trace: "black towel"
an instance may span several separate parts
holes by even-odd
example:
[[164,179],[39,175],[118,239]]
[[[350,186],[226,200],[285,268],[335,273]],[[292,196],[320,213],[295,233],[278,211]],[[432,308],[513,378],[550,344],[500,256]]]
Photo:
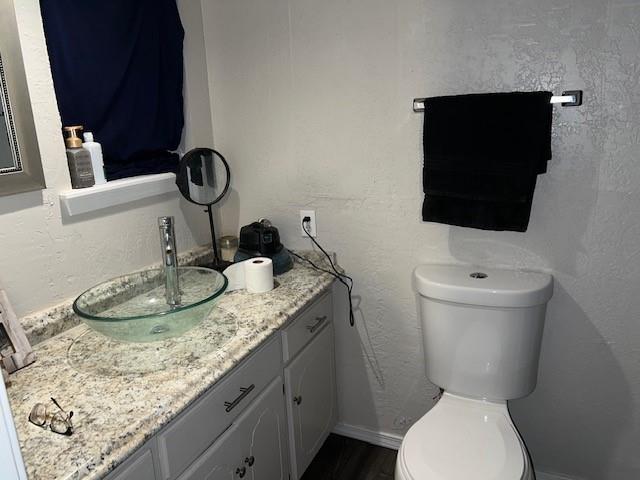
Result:
[[537,175],[546,172],[547,162],[551,157],[551,131],[552,109],[549,92],[514,92],[510,93],[482,94],[428,98],[425,102],[424,155],[423,183],[424,187],[423,220],[482,229],[526,231]]

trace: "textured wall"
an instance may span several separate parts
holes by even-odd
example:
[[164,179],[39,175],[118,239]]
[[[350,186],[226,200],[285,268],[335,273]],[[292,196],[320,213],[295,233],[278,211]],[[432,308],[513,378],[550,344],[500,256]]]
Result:
[[[640,176],[640,2],[634,0],[332,0],[208,0],[204,2],[205,32],[213,103],[215,143],[232,161],[234,192],[222,210],[228,234],[250,220],[266,215],[277,224],[288,246],[307,246],[298,234],[298,208],[316,208],[321,243],[338,253],[341,264],[355,277],[358,312],[357,330],[338,327],[338,359],[341,420],[347,423],[385,432],[401,433],[431,406],[434,387],[426,382],[410,271],[420,262],[459,261],[552,270],[557,280],[555,295],[549,307],[538,389],[529,398],[511,403],[512,413],[527,441],[537,468],[595,480],[640,478],[640,408]],[[412,97],[512,89],[549,89],[555,91],[585,89],[585,105],[580,108],[554,108],[554,156],[548,173],[539,179],[528,233],[487,232],[420,222],[422,117],[411,112]]]
[[[97,282],[160,261],[156,217],[162,215],[175,215],[177,223],[178,247],[182,250],[207,241],[208,228],[206,218],[195,206],[189,205],[177,195],[166,195],[69,219],[61,216],[57,192],[71,188],[60,124],[43,34],[38,0],[16,0],[16,7],[30,95],[32,99],[37,134],[48,188],[41,192],[33,192],[0,198],[0,283],[7,291],[19,316],[58,302],[79,293]],[[192,110],[187,111],[187,141],[212,143],[209,107],[202,122]],[[199,22],[184,23],[190,28],[185,42],[186,46],[202,44],[201,16],[196,16]],[[200,2],[184,0],[181,5],[182,10],[195,6],[199,14]],[[208,91],[200,92],[201,104],[208,104]],[[187,86],[198,83],[187,70]],[[186,50],[186,64],[188,69],[191,50]],[[203,55],[203,45],[199,53],[201,63]]]

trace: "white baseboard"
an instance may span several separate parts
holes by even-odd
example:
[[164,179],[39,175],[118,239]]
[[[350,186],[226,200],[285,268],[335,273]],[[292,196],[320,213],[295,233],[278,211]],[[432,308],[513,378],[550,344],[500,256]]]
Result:
[[371,430],[363,427],[350,425],[349,424],[339,423],[334,427],[333,432],[343,436],[360,440],[375,445],[395,450],[399,449],[403,438],[401,435]]

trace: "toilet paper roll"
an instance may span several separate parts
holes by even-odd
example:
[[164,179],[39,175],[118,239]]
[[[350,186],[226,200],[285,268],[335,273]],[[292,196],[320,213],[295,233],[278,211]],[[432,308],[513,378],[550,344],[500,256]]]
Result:
[[274,287],[272,259],[264,257],[256,257],[242,262],[236,263],[225,269],[223,273],[229,280],[227,291],[231,291],[245,288],[250,293],[263,293],[272,290]]
[[228,280],[228,283],[226,291],[232,291],[241,289],[245,288],[245,280],[244,265],[244,261],[242,262],[238,262],[233,264],[228,267],[222,272]]
[[272,260],[264,257],[259,257],[245,261],[245,288],[250,293],[261,293],[269,291],[274,288],[273,269]]

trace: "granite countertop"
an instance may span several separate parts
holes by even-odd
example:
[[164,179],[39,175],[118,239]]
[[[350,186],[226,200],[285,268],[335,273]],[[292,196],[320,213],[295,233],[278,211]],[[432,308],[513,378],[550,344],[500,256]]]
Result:
[[[208,318],[200,325],[181,337],[148,344],[120,344],[90,330],[60,306],[55,315],[44,315],[48,320],[38,322],[37,337],[40,342],[34,348],[38,359],[35,363],[11,375],[7,389],[29,479],[100,479],[132,453],[302,309],[330,287],[334,278],[297,262],[292,270],[277,277],[278,286],[272,291],[264,294],[249,294],[244,290],[226,293]],[[28,423],[29,412],[35,403],[50,403],[49,397],[55,397],[64,409],[73,410],[74,434],[68,438]],[[69,328],[63,329],[51,318],[62,318]],[[56,334],[45,340],[44,329]]]

